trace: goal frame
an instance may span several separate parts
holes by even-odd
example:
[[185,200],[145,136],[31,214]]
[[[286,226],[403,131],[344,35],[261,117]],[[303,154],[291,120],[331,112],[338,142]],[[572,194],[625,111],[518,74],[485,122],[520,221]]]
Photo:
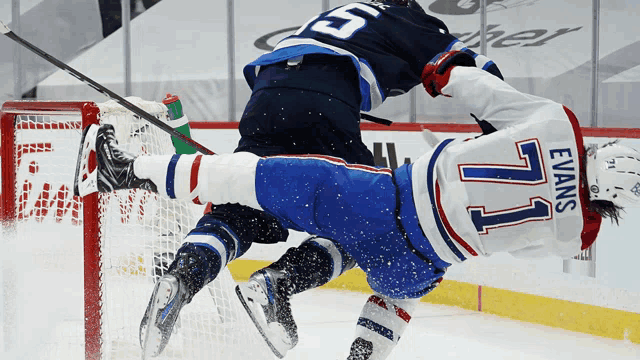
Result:
[[[17,214],[16,193],[16,158],[15,121],[17,116],[32,113],[36,110],[40,114],[67,115],[81,116],[81,121],[71,122],[72,126],[80,131],[91,124],[99,124],[100,118],[100,110],[97,104],[91,101],[6,101],[0,110],[0,134],[2,134],[2,144],[0,149],[2,178],[2,193],[0,199],[0,220],[5,231],[12,231]],[[101,301],[102,297],[100,269],[101,263],[101,242],[99,226],[100,209],[98,192],[82,198],[84,273],[84,312],[85,356],[86,360],[97,360],[101,358]],[[5,348],[12,342],[7,338],[12,330],[4,328]],[[12,324],[11,319],[5,319],[5,324]],[[5,316],[11,316],[9,312],[5,311]]]

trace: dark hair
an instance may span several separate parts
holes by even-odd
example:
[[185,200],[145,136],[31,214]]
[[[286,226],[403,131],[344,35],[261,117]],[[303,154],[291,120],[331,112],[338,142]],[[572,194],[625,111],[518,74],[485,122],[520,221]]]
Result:
[[619,225],[619,219],[622,218],[620,213],[625,210],[623,208],[616,205],[613,202],[605,200],[594,200],[589,202],[588,209],[597,213],[603,217],[601,218],[609,218],[613,224],[614,222]]
[[[588,210],[598,213],[603,218],[609,218],[613,224],[619,225],[619,221],[622,217],[620,212],[624,211],[623,207],[617,206],[613,202],[606,200],[590,200],[588,206],[587,205]],[[589,151],[596,151],[597,145],[591,145],[590,147],[586,147],[582,159],[582,167],[584,170],[581,174],[582,181],[588,187],[589,185],[586,178],[587,159]],[[619,139],[603,144],[601,147],[602,148],[618,143]]]

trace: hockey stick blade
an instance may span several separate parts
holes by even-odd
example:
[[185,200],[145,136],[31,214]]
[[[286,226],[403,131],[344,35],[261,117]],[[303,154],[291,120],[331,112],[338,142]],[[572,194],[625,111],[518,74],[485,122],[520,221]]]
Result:
[[10,32],[11,31],[5,24],[0,21],[0,32],[2,32],[2,34],[6,34]]
[[422,132],[423,136],[423,137],[430,147],[435,147],[440,141],[434,133],[428,129],[424,128]]
[[138,107],[112,91],[98,83],[59,60],[17,35],[4,24],[0,20],[0,32],[14,41],[56,66],[100,93],[108,97],[127,109],[173,136],[178,138],[202,153],[208,155],[216,154],[197,142],[174,129],[170,126]]

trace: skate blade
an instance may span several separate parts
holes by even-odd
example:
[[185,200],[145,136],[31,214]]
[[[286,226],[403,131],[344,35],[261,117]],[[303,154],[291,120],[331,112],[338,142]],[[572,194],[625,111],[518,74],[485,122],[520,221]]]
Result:
[[164,343],[163,339],[162,332],[158,326],[157,327],[155,322],[163,319],[158,317],[158,313],[163,310],[170,303],[172,298],[171,293],[171,285],[161,280],[157,284],[150,304],[151,308],[149,312],[149,318],[147,324],[141,328],[142,359],[145,360],[158,355],[164,348],[168,339]]
[[279,358],[283,358],[288,350],[292,348],[291,344],[286,342],[285,339],[288,339],[282,325],[276,323],[268,324],[263,316],[256,315],[263,311],[261,305],[250,297],[244,297],[243,292],[251,294],[251,291],[247,291],[247,287],[238,285],[236,287],[236,293],[247,313],[272,352]]
[[95,147],[97,133],[99,129],[98,125],[93,124],[85,128],[82,135],[76,166],[74,181],[74,195],[82,197],[96,192],[98,191],[97,182],[97,163]]

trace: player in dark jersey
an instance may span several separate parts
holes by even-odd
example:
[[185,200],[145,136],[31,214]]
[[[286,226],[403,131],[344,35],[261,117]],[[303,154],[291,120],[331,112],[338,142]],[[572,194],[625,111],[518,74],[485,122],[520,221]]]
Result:
[[[373,1],[348,4],[323,13],[309,20],[292,35],[279,42],[272,51],[257,59],[244,68],[245,77],[253,92],[240,124],[242,138],[236,151],[246,151],[261,155],[317,153],[339,157],[350,163],[375,165],[373,157],[362,141],[359,126],[360,112],[374,109],[388,98],[404,94],[420,83],[420,75],[426,63],[438,53],[451,50],[462,50],[473,56],[475,65],[502,79],[499,69],[491,60],[472,51],[451,34],[442,21],[425,13],[416,1]],[[330,239],[311,237],[298,246],[290,248],[282,258],[251,276],[251,280],[240,288],[242,301],[275,354],[283,355],[297,343],[297,330],[289,305],[289,296],[323,285],[353,267],[356,262]],[[263,310],[268,323],[278,323],[284,327],[286,337],[270,334],[266,323],[259,323],[263,316],[254,314]]]
[[[237,151],[246,151],[261,155],[318,153],[340,157],[351,163],[374,165],[373,157],[362,141],[359,126],[360,112],[374,109],[388,98],[404,94],[420,83],[420,75],[426,63],[437,53],[450,50],[462,50],[473,56],[476,66],[502,78],[499,68],[489,59],[472,51],[450,33],[442,21],[425,13],[416,1],[374,1],[348,4],[321,14],[308,21],[292,35],[279,42],[273,51],[258,58],[244,69],[245,78],[254,91],[240,123],[241,140]],[[244,295],[240,297],[256,322],[263,317],[251,313],[262,306],[268,322],[279,322],[285,329],[286,337],[281,341],[276,337],[269,340],[265,324],[257,324],[272,349],[282,355],[297,343],[297,332],[289,304],[289,296],[322,285],[353,267],[355,263],[352,258],[330,240],[313,237],[306,240],[298,247],[290,248],[282,258],[251,276],[251,281],[240,288]]]
[[[420,84],[420,76],[426,63],[438,53],[451,50],[465,51],[473,57],[476,66],[502,78],[497,66],[486,57],[473,52],[451,34],[442,21],[427,14],[414,0],[360,2],[344,5],[323,13],[306,22],[296,33],[280,41],[272,52],[267,53],[245,67],[244,74],[252,92],[239,124],[241,137],[236,152],[248,152],[260,156],[287,154],[323,154],[342,158],[350,163],[374,165],[374,157],[361,140],[359,111],[371,111],[390,97],[401,95]],[[291,295],[322,285],[354,266],[355,261],[330,239],[310,238],[297,247],[289,249],[280,260],[252,275],[248,286],[236,290],[276,356],[282,356],[297,343],[297,329],[290,310],[289,299]],[[275,217],[252,208],[235,204],[219,204],[203,217],[187,237],[169,268],[169,273],[173,273],[190,263],[205,274],[199,281],[211,281],[228,262],[243,255],[253,243],[275,243],[287,240],[288,232]],[[145,343],[154,352],[161,352],[168,339],[168,334],[161,341]],[[178,280],[172,276],[165,284],[161,278],[158,286],[174,286]],[[282,327],[284,336],[268,333],[271,327]],[[265,316],[267,323],[258,321]]]
[[[377,107],[387,98],[404,94],[420,83],[420,74],[426,63],[437,53],[452,50],[462,50],[473,56],[477,66],[501,78],[501,74],[496,65],[486,57],[475,53],[449,33],[447,26],[440,20],[425,13],[415,1],[399,1],[407,6],[396,6],[394,1],[372,1],[345,5],[319,15],[311,19],[293,34],[278,43],[273,51],[262,56],[245,67],[244,76],[254,92],[266,88],[279,88],[286,87],[312,90],[330,95],[353,106],[353,84],[346,86],[345,81],[357,77],[356,92],[360,95],[356,105],[361,111],[369,111]],[[292,70],[302,70],[305,64],[316,65],[336,64],[340,67],[339,76],[331,78],[322,67],[318,77],[297,76]],[[261,71],[267,71],[265,75],[259,76]],[[300,82],[296,82],[290,78],[299,78]]]

